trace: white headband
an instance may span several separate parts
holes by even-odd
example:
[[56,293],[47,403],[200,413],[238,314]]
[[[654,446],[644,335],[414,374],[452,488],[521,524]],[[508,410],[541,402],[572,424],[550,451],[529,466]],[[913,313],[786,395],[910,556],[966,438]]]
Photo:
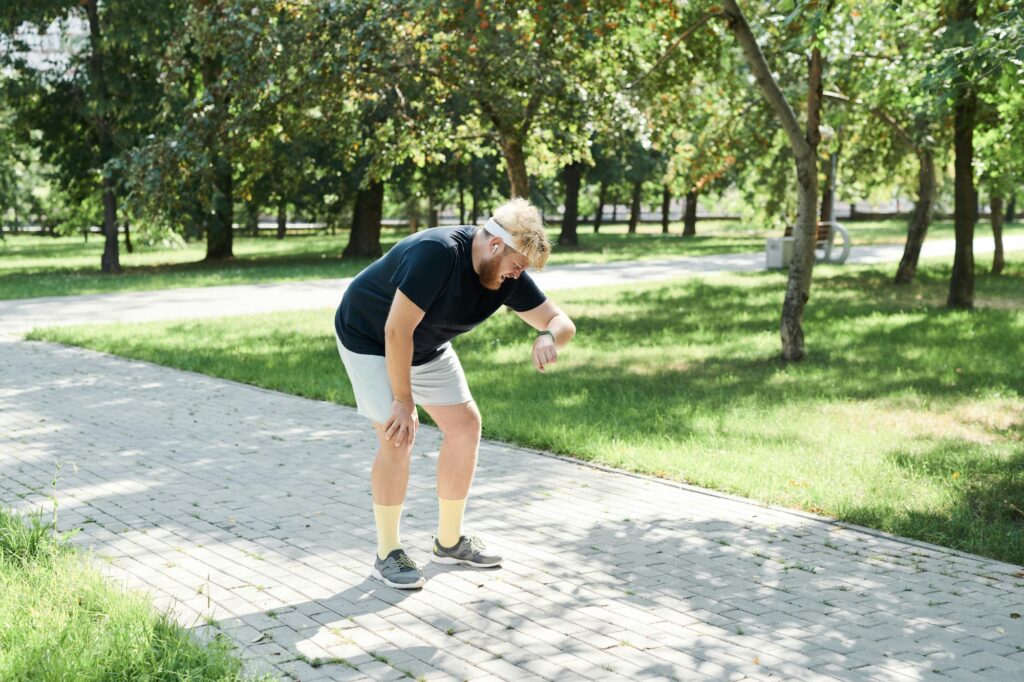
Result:
[[489,218],[484,227],[487,232],[494,236],[501,238],[504,243],[510,248],[518,253],[520,252],[513,242],[512,235],[497,223],[493,218]]

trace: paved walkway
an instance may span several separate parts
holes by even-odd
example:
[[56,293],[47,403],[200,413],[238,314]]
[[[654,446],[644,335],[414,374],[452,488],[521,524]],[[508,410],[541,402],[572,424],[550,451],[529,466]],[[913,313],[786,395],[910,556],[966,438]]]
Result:
[[[336,307],[350,278],[152,291],[0,301],[0,336],[20,335],[35,327],[74,324],[210,317],[250,314],[269,311]],[[765,254],[760,252],[606,263],[554,266],[534,275],[543,290],[548,291],[668,279],[693,274],[711,274],[728,271],[757,271],[765,269]],[[848,262],[854,264],[898,262],[903,252],[903,245],[853,246]],[[953,240],[938,240],[924,244],[921,258],[951,256],[955,250]],[[991,253],[993,246],[991,237],[978,236],[974,246],[976,254]],[[1004,240],[1006,250],[1024,249],[1024,235],[1007,235]]]
[[[203,637],[222,631],[238,646],[250,672],[268,671],[295,680],[428,679],[514,680],[525,679],[1017,680],[1024,671],[1024,572],[1021,568],[663,481],[613,472],[498,443],[484,443],[467,523],[507,557],[504,568],[488,571],[429,568],[427,587],[415,594],[395,591],[367,578],[375,541],[368,481],[374,437],[354,410],[107,355],[49,344],[0,340],[0,504],[24,511],[51,508],[52,480],[58,470],[59,528],[82,528],[76,542],[111,560],[103,569],[132,587],[142,588]],[[433,473],[440,437],[425,425],[417,443],[402,535],[415,558],[426,559],[436,521]]]
[[[467,523],[507,557],[505,567],[490,571],[428,569],[428,585],[416,594],[395,591],[367,578],[375,540],[367,479],[374,446],[370,431],[352,409],[51,343],[0,342],[0,503],[20,509],[50,508],[51,481],[58,469],[59,528],[83,528],[76,541],[113,561],[104,569],[131,586],[146,589],[182,623],[207,636],[221,630],[239,647],[249,669],[305,681],[402,678],[494,680],[544,679],[1014,680],[1024,673],[1024,574],[1019,567],[921,545],[684,486],[602,470],[498,443],[484,443]],[[426,559],[436,518],[433,474],[440,435],[423,426],[415,454],[402,535],[415,558]],[[341,661],[313,667],[315,659]]]

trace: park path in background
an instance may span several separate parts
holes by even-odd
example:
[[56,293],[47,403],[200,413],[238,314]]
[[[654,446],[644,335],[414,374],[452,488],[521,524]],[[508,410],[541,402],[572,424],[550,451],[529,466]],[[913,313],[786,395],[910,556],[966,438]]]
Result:
[[[37,327],[58,326],[78,324],[217,317],[287,310],[327,308],[337,307],[349,278],[245,285],[167,289],[163,290],[0,301],[0,336],[19,336]],[[551,291],[669,279],[689,275],[765,271],[765,252],[757,252],[601,263],[553,266],[532,275],[544,291]],[[853,246],[847,263],[864,264],[898,262],[902,256],[904,245]],[[925,243],[920,258],[952,256],[955,247],[952,239]],[[992,253],[992,237],[977,237],[974,246],[975,254]],[[1024,248],[1024,235],[1011,235],[1004,238],[1006,251]]]
[[[375,447],[373,432],[353,409],[53,343],[0,341],[0,504],[22,512],[57,507],[59,530],[82,529],[72,541],[110,562],[96,561],[110,577],[142,590],[203,639],[222,633],[237,647],[250,673],[271,672],[286,680],[522,680],[744,679],[759,680],[1024,680],[1024,572],[1022,568],[670,482],[618,472],[495,442],[483,442],[466,525],[506,557],[504,567],[487,571],[428,565],[426,587],[416,592],[395,591],[367,577],[376,544],[368,477]],[[435,467],[441,435],[424,424],[417,439],[401,533],[413,558],[426,561],[436,522]]]

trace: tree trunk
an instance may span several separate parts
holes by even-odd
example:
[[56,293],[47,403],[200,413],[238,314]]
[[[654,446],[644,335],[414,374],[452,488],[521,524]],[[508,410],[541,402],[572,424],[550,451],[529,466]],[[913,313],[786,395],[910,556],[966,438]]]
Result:
[[433,190],[427,193],[428,213],[428,218],[429,222],[428,227],[434,227],[439,225],[439,210],[436,204],[436,201]]
[[125,221],[124,225],[125,239],[125,244],[127,252],[130,254],[134,252],[134,249],[131,240],[130,225],[129,221]]
[[[213,173],[212,214],[208,213],[205,221],[207,245],[206,261],[233,259],[233,170],[231,162],[224,156],[219,124],[213,124],[206,132],[205,146]],[[223,70],[223,59],[219,53],[203,54],[200,63],[200,70],[204,86],[210,95],[213,120],[219,120],[228,115],[230,99],[219,83]]]
[[828,165],[826,169],[826,177],[824,189],[822,191],[820,210],[820,222],[825,223],[831,223],[834,219],[834,205],[836,174],[836,170],[838,154],[834,152],[830,156]]
[[475,225],[479,215],[478,208],[479,199],[477,187],[476,187],[475,182],[471,190],[471,205],[470,212],[471,210],[470,223]]
[[102,171],[102,201],[104,212],[103,232],[105,237],[104,251],[101,257],[101,272],[113,274],[120,271],[115,182],[112,172],[105,167],[113,156],[113,141],[111,136],[109,116],[106,112],[108,95],[104,63],[101,31],[98,13],[98,0],[83,0],[89,25],[90,41],[89,71],[92,84],[95,89],[96,111],[100,112],[94,122],[98,137],[100,156],[99,160]]
[[822,58],[819,48],[812,49],[808,65],[807,130],[802,130],[793,110],[775,79],[754,36],[746,19],[735,0],[722,0],[729,27],[736,37],[758,85],[787,135],[794,154],[798,183],[797,192],[798,206],[793,259],[791,263],[781,317],[780,330],[783,358],[788,361],[799,361],[805,356],[802,314],[809,297],[817,228],[818,208],[817,147],[820,141],[820,116],[822,92]]
[[816,239],[818,207],[817,200],[817,172],[816,153],[802,158],[797,156],[798,194],[797,229],[794,235],[794,256],[791,265],[783,307],[781,325],[781,335],[784,358],[789,361],[799,361],[805,356],[802,314],[808,300],[811,278],[814,262],[814,248]]
[[284,197],[281,196],[278,202],[276,238],[280,240],[284,239],[286,235],[287,225],[287,203]]
[[578,246],[578,202],[583,166],[581,162],[575,161],[564,168],[563,175],[566,189],[565,202],[565,209],[562,220],[561,231],[558,240],[558,246]]
[[517,140],[502,136],[500,144],[506,166],[511,188],[511,194],[513,198],[518,197],[529,198],[529,182],[526,169],[524,152],[521,143]]
[[662,234],[669,234],[670,214],[671,192],[668,185],[663,185],[662,206]]
[[245,226],[245,230],[250,236],[255,237],[258,233],[259,210],[255,202],[250,200],[245,202],[244,206]]
[[607,189],[607,183],[603,181],[599,184],[598,202],[593,225],[593,230],[595,234],[598,233],[602,223],[603,214],[606,201]]
[[1003,200],[1001,195],[993,195],[990,200],[990,221],[994,238],[994,253],[992,269],[992,274],[997,275],[1001,274],[1005,266],[1002,234],[1003,220]]
[[696,226],[698,199],[698,193],[692,190],[686,193],[685,207],[683,237],[694,237],[696,234]]
[[954,173],[954,200],[955,254],[947,304],[948,308],[973,308],[974,278],[973,236],[976,219],[976,196],[973,177],[973,135],[977,102],[976,93],[967,90],[967,83],[962,83],[955,96],[954,113]]
[[355,201],[350,240],[343,253],[343,258],[353,257],[358,258],[378,258],[383,254],[380,242],[381,223],[384,192],[384,184],[380,181],[373,181],[365,188],[358,191]]
[[207,229],[207,249],[206,260],[224,260],[233,258],[233,170],[229,161],[218,155],[214,161],[214,173],[213,214],[208,216]]
[[908,228],[908,233],[904,253],[896,273],[895,284],[900,285],[910,284],[914,279],[922,245],[930,225],[934,211],[934,203],[936,191],[936,183],[934,157],[932,150],[928,148],[918,148],[917,153],[919,165],[917,201]]
[[797,194],[798,199],[797,228],[794,243],[794,257],[791,263],[786,295],[784,299],[780,331],[784,358],[788,361],[799,361],[805,357],[804,336],[802,325],[802,315],[808,300],[815,257],[814,253],[817,233],[819,188],[818,178],[817,148],[820,141],[820,118],[822,95],[822,78],[823,62],[820,49],[814,48],[808,61],[808,105],[805,145],[801,151],[795,154],[798,181]]
[[637,225],[639,220],[641,207],[642,181],[636,181],[634,185],[632,193],[630,215],[628,229],[628,234],[635,234],[637,230]]
[[1005,222],[1010,223],[1014,222],[1016,218],[1016,194],[1011,194],[1007,207],[1005,215]]
[[459,218],[459,225],[465,225],[465,207],[464,184],[461,171],[458,178],[458,196]]
[[121,273],[121,268],[119,260],[118,239],[118,231],[116,221],[116,198],[113,188],[113,182],[108,173],[104,171],[103,186],[103,194],[104,224],[103,228],[104,236],[104,249],[101,259],[101,272],[111,274]]

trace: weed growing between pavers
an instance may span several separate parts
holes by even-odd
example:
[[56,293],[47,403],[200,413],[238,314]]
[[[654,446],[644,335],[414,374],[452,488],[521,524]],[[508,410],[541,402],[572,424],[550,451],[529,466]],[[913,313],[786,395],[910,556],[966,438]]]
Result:
[[[529,364],[529,339],[515,315],[501,313],[455,343],[483,416],[485,436],[830,515],[883,530],[1024,564],[1024,416],[1019,361],[1024,353],[1024,254],[1012,253],[1003,277],[987,275],[988,263],[978,259],[977,311],[945,310],[949,265],[925,263],[912,287],[891,286],[892,266],[818,267],[806,316],[808,360],[790,366],[779,361],[778,319],[786,275],[770,273],[729,275],[562,293],[555,296],[580,330],[554,370],[540,377]],[[353,398],[335,349],[328,314],[318,311],[188,322],[169,322],[51,330],[34,335],[351,406]]]
[[0,680],[146,679],[151,680],[241,680],[242,663],[231,653],[232,646],[220,637],[207,644],[198,642],[168,616],[157,612],[143,594],[121,591],[100,575],[63,537],[55,536],[53,524],[43,522],[40,513],[27,517],[0,510]]

